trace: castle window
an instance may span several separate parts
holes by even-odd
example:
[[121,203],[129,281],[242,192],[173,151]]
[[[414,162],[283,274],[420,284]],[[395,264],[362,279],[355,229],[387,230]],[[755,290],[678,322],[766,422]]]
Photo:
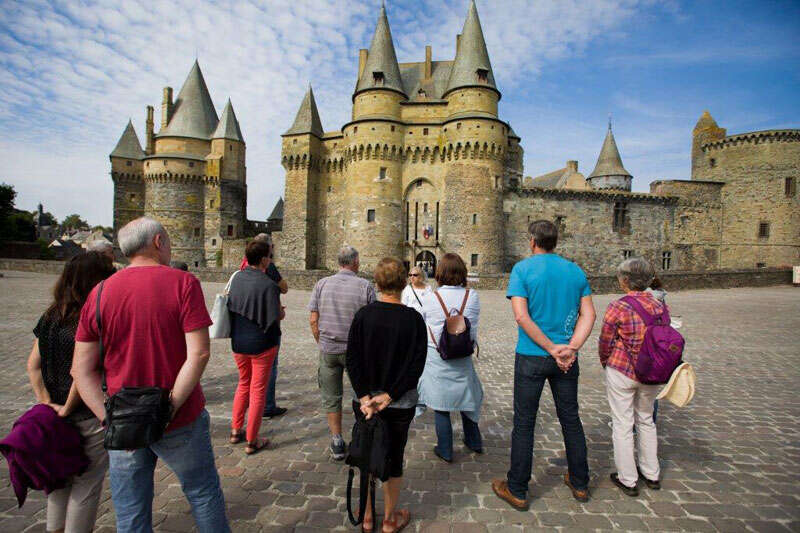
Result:
[[626,250],[622,250],[622,255],[623,259],[627,259],[631,258],[634,254],[633,250],[624,249]]
[[332,187],[330,186],[327,187],[327,192],[330,193],[332,192]]
[[385,78],[384,77],[384,73],[380,71],[374,71],[373,74],[373,84],[376,85],[384,85]]
[[716,165],[716,160],[715,158],[711,158],[709,161],[709,164],[711,168],[714,168]]
[[428,203],[424,203],[423,208],[423,213],[427,214],[428,212]]
[[216,246],[217,245],[217,241],[215,238],[211,240],[213,241],[211,242],[212,246]]
[[494,183],[494,188],[497,189],[500,187],[500,178],[499,176],[495,176]]
[[132,161],[128,160],[127,162],[126,160],[126,166],[132,166]]
[[395,125],[390,125],[392,126],[390,128],[393,133],[395,130]]
[[213,208],[215,205],[215,200],[213,199],[212,198],[209,202],[209,207]]
[[419,89],[418,92],[418,96],[421,100],[422,99],[426,98],[426,93],[423,89]]
[[367,222],[370,223],[375,222],[375,209],[368,209],[367,212]]
[[229,152],[231,152],[233,147],[231,146],[233,145],[229,145]]
[[293,144],[296,144],[297,143],[297,139],[293,139]]
[[199,237],[200,235],[200,229],[199,227],[195,227],[194,230],[194,235],[195,237]]
[[471,266],[474,267],[478,266],[478,254],[471,254]]
[[197,261],[196,262],[195,260],[194,265],[196,268],[199,266],[199,262]]
[[423,135],[428,135],[429,131],[429,129],[427,128],[423,128]]
[[761,238],[768,238],[770,233],[770,226],[769,222],[760,222],[759,224],[758,233],[758,237]]
[[168,162],[167,160],[163,160],[163,165],[166,166],[167,166]]
[[422,187],[423,186],[423,182],[422,180],[418,180],[415,184],[415,187],[418,188]]
[[356,132],[357,134],[358,128],[356,125],[353,129],[353,133],[355,134]]
[[473,214],[472,217],[472,225],[476,225],[477,223],[477,214]]
[[614,206],[613,215],[613,231],[618,232],[622,230],[627,228],[628,224],[628,207],[626,202],[615,202]]
[[386,175],[387,169],[386,167],[380,167],[379,175],[379,179],[383,180],[386,179]]
[[135,201],[136,199],[136,194],[134,193],[130,193],[129,198],[130,201]]
[[479,82],[487,83],[488,81],[488,69],[480,69],[480,68],[476,70],[477,78]]
[[663,251],[662,254],[662,270],[670,270],[671,266],[671,251]]
[[562,215],[560,215],[555,217],[554,223],[556,226],[559,234],[561,234],[565,232],[566,228],[565,221],[566,217]]
[[227,236],[233,236],[234,232],[234,226],[232,225],[228,225],[227,228]]
[[462,124],[460,122],[456,124],[456,128],[459,129],[460,129]]
[[188,164],[189,167],[194,167],[195,163],[194,161],[190,161]]
[[150,161],[146,162],[146,168],[149,168],[149,162]]
[[785,180],[785,195],[788,197],[794,197],[796,193],[796,181],[794,177],[786,177]]
[[510,221],[510,213],[504,213],[504,219],[506,222]]
[[766,263],[762,262],[758,262],[757,264],[756,262],[756,268],[761,269],[766,268]]

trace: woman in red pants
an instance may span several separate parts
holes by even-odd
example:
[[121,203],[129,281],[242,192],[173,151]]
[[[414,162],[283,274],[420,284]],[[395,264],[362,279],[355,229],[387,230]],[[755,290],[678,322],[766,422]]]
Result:
[[[233,355],[239,371],[239,382],[234,396],[230,442],[235,444],[247,438],[246,454],[251,455],[268,446],[268,439],[258,438],[271,370],[280,342],[280,322],[284,317],[284,312],[280,304],[280,288],[265,273],[270,263],[271,246],[263,242],[253,241],[246,248],[247,267],[233,276],[229,293],[228,308],[231,320],[231,340]],[[248,411],[246,433],[244,427],[246,410]]]

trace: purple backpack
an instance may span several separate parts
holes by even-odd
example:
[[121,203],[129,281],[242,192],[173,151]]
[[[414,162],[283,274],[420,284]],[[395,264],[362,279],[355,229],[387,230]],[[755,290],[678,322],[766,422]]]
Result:
[[667,383],[676,367],[680,364],[685,343],[684,339],[670,324],[670,316],[665,304],[663,312],[659,315],[654,315],[648,312],[640,302],[633,296],[625,296],[620,300],[629,304],[644,322],[646,327],[643,342],[637,358],[634,362],[634,370],[638,381],[644,384],[662,384]]

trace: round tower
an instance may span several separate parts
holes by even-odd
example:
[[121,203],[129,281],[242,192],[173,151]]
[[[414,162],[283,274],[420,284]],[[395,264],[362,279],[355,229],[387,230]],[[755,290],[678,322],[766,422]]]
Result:
[[692,179],[709,179],[709,175],[716,164],[716,159],[711,157],[707,157],[702,148],[704,144],[724,139],[726,135],[726,129],[720,128],[707,109],[705,110],[697,122],[693,130],[692,139],[692,150],[691,154],[692,162]]
[[111,174],[114,185],[114,235],[123,226],[144,214],[145,192],[145,186],[142,174],[145,155],[131,121],[129,121],[119,141],[110,155],[111,169]]
[[343,207],[344,242],[359,250],[361,263],[366,271],[372,269],[380,259],[388,255],[401,257],[403,232],[402,185],[402,152],[404,128],[400,121],[400,102],[407,100],[400,73],[385,7],[382,6],[369,51],[360,55],[359,77],[353,97],[353,120],[343,128],[347,149],[348,178],[345,183],[345,199]]
[[499,120],[497,108],[501,95],[496,86],[476,7],[473,0],[470,6],[463,30],[457,41],[457,50],[444,97],[447,101],[449,117],[443,125],[443,134],[447,148],[443,186],[444,198],[442,209],[442,247],[444,252],[454,252],[460,254],[471,274],[495,274],[503,271],[504,246],[503,189],[504,161],[509,143],[509,127]]

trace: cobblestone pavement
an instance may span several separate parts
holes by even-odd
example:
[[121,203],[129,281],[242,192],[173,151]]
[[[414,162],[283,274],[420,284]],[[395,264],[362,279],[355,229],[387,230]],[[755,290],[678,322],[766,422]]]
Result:
[[[492,494],[490,480],[507,472],[512,414],[513,351],[516,331],[508,304],[500,292],[482,291],[481,352],[477,365],[486,393],[481,425],[486,453],[476,457],[457,447],[454,464],[446,465],[435,458],[433,418],[430,411],[412,425],[406,456],[406,484],[400,503],[409,507],[414,518],[410,531],[444,532],[560,530],[701,531],[800,531],[800,435],[798,385],[800,381],[800,288],[780,287],[682,292],[668,296],[674,315],[682,315],[688,345],[686,359],[695,365],[700,383],[693,404],[682,410],[663,402],[659,414],[659,450],[663,474],[662,491],[643,490],[637,499],[624,496],[607,479],[613,467],[608,408],[595,351],[598,326],[581,359],[581,413],[589,448],[592,500],[585,504],[575,502],[561,480],[566,467],[561,434],[550,395],[543,394],[537,429],[531,511],[513,511]],[[317,353],[307,325],[308,292],[292,291],[284,298],[288,311],[280,357],[277,400],[290,411],[282,418],[265,421],[261,430],[274,441],[271,449],[247,458],[241,446],[229,446],[227,438],[236,371],[226,341],[213,342],[213,357],[202,381],[213,423],[214,447],[234,532],[309,531],[346,530],[345,501],[346,467],[329,460],[327,427],[319,412],[316,376]],[[0,429],[5,435],[13,422],[33,402],[25,371],[35,320],[46,305],[54,276],[6,271],[0,282]],[[162,466],[157,469],[154,520],[157,531],[192,531],[193,521],[176,477]],[[0,462],[0,531],[44,531],[45,501],[41,493],[32,493],[24,507],[18,510],[9,485],[6,462]],[[98,531],[114,531],[113,507],[106,489],[98,518]],[[204,284],[208,307],[221,284]],[[601,315],[611,296],[596,297],[597,312]],[[353,416],[346,413],[345,428],[350,429]],[[460,443],[461,431],[457,424],[454,442]]]

